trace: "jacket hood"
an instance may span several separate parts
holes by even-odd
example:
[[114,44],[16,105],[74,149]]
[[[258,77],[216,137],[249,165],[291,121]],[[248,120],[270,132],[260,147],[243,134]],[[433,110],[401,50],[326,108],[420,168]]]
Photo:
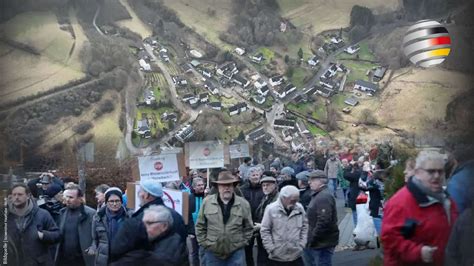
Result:
[[13,205],[12,201],[10,200],[8,200],[8,207],[9,213],[10,213],[16,216],[26,216],[33,212],[36,212],[39,207],[37,205],[35,201],[30,198],[27,203],[26,210],[23,214],[20,215],[17,210]]

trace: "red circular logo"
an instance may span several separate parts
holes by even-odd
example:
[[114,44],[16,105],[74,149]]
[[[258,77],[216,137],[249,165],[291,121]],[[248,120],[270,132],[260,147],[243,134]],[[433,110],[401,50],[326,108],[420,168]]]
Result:
[[160,161],[156,161],[158,162],[155,162],[154,167],[157,171],[159,171],[163,169],[163,165]]
[[206,147],[203,151],[204,156],[208,156],[211,152],[209,148]]

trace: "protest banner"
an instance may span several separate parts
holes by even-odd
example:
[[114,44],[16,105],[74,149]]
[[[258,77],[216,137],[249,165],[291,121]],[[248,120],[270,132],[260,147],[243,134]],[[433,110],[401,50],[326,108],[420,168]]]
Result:
[[229,145],[229,147],[230,159],[234,159],[241,158],[250,157],[250,153],[249,146],[247,143],[239,143],[241,144],[237,144]]
[[156,180],[159,182],[167,182],[180,180],[180,175],[178,165],[177,154],[170,153],[172,154],[164,154],[149,156],[138,157],[138,164],[139,168],[140,180],[145,180],[149,179]]
[[217,168],[224,167],[224,144],[218,141],[204,141],[200,142],[190,142],[186,151],[186,152],[189,157],[189,168],[194,169],[200,169]]

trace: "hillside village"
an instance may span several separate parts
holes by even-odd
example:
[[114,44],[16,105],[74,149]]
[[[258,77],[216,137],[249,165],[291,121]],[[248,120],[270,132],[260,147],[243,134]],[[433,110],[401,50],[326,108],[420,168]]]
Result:
[[[328,55],[338,56],[344,54],[357,57],[360,50],[360,44],[348,44],[349,40],[344,40],[338,35],[328,35],[329,41],[318,50],[327,56],[310,55],[299,67],[312,71],[304,87],[296,87],[285,74],[276,72],[267,77],[257,70],[267,60],[261,52],[249,51],[237,46],[229,56],[230,60],[220,63],[203,59],[201,53],[195,50],[186,50],[184,58],[179,58],[171,52],[173,48],[162,44],[158,36],[147,37],[143,41],[143,46],[131,47],[140,65],[140,70],[146,76],[158,75],[156,61],[162,62],[165,68],[160,71],[175,71],[171,76],[173,83],[169,85],[176,88],[176,98],[184,104],[184,110],[198,110],[202,112],[208,110],[219,111],[230,117],[241,115],[246,112],[255,112],[263,118],[262,122],[245,131],[245,140],[258,141],[264,137],[267,142],[274,142],[276,137],[279,144],[285,145],[293,151],[311,149],[315,138],[327,135],[322,117],[302,112],[300,105],[310,106],[316,104],[329,105],[333,96],[338,95],[344,98],[343,103],[337,111],[347,114],[362,100],[380,93],[380,83],[386,75],[387,67],[376,65],[368,70],[365,77],[351,82],[346,82],[352,70],[338,60],[330,61],[327,67],[321,67],[321,62],[327,60]],[[178,128],[173,137],[169,140],[168,145],[193,140],[194,132],[193,125],[189,123],[181,124],[177,123],[179,113],[159,109],[157,113],[145,114],[139,110],[156,106],[158,101],[152,87],[143,87],[143,97],[139,100],[135,131],[137,139],[155,139],[164,143],[167,139],[162,139],[160,132],[156,130],[157,123],[166,124],[168,130]],[[264,130],[268,125],[272,127],[276,136]],[[273,109],[282,109],[278,113]]]
[[[115,154],[118,158],[149,153],[158,147],[182,147],[185,142],[212,139],[219,139],[229,143],[245,141],[269,148],[268,152],[308,151],[340,144],[350,147],[396,140],[415,145],[441,145],[443,135],[453,120],[445,119],[448,105],[452,113],[463,108],[458,104],[466,88],[461,65],[448,60],[449,69],[426,70],[413,68],[399,50],[403,33],[417,16],[401,9],[397,0],[386,4],[386,8],[378,10],[375,3],[359,6],[356,2],[338,7],[325,7],[341,18],[315,25],[312,16],[324,14],[324,10],[315,5],[301,1],[293,5],[284,0],[270,1],[274,6],[266,6],[260,1],[246,3],[242,14],[230,15],[236,7],[229,1],[223,1],[206,10],[198,9],[192,2],[105,0],[98,4],[95,0],[87,0],[90,5],[76,6],[65,3],[54,12],[34,11],[24,13],[19,9],[1,25],[13,28],[5,32],[0,52],[18,69],[24,69],[30,60],[40,55],[41,61],[32,65],[36,71],[43,70],[48,78],[32,77],[29,85],[20,83],[16,73],[9,70],[6,83],[15,84],[4,95],[1,111],[5,137],[18,139],[18,146],[41,146],[41,154],[70,145],[80,146],[93,141],[104,154]],[[403,118],[404,103],[419,101],[429,99],[416,113],[429,115]],[[10,25],[34,25],[33,18],[49,23],[34,33]],[[436,17],[449,27],[456,28],[455,13]],[[415,81],[421,72],[425,78],[412,97],[406,97],[403,89],[414,91]],[[50,33],[60,37],[53,46],[43,37]],[[429,138],[421,137],[426,132],[438,132]],[[257,25],[261,27],[251,33],[248,29]],[[429,108],[441,106],[437,112],[431,112]],[[57,19],[58,30],[50,25]],[[55,65],[50,69],[44,68],[45,64]],[[57,70],[59,64],[64,64],[63,69]],[[19,154],[17,147],[13,153]]]

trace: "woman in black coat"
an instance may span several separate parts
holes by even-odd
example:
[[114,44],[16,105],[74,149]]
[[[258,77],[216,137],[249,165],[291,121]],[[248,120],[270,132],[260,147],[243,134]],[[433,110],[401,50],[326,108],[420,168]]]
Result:
[[349,188],[348,205],[352,210],[354,226],[354,228],[357,224],[357,223],[356,200],[360,192],[359,185],[359,179],[362,173],[362,172],[358,164],[357,163],[353,165],[349,165],[344,168],[344,172],[343,177],[350,182]]

